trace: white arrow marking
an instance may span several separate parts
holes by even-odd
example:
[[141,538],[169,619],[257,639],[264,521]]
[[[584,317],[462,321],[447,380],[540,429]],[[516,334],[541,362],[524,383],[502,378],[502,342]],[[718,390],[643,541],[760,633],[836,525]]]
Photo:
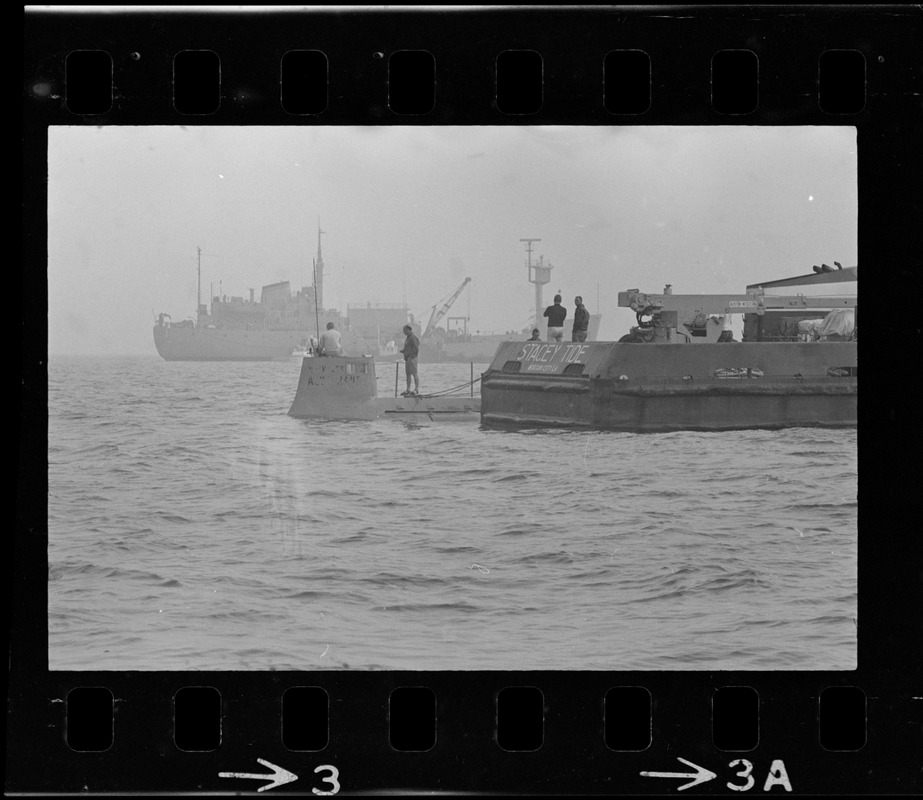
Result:
[[677,759],[697,771],[693,773],[655,772],[643,771],[639,775],[649,777],[672,778],[694,778],[691,782],[678,787],[678,791],[709,781],[717,777],[716,773],[714,773],[682,758]]
[[297,780],[298,776],[276,765],[261,758],[257,758],[257,761],[264,766],[272,769],[272,774],[243,773],[233,772],[219,772],[217,776],[225,778],[239,778],[264,780],[271,779],[272,782],[258,788],[257,791],[262,792]]

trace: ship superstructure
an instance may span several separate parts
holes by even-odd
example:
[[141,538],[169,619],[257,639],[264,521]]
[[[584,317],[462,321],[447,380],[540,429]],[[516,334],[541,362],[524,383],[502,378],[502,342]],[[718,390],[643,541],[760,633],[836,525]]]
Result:
[[220,295],[212,297],[210,305],[201,303],[201,248],[197,248],[198,297],[196,318],[173,322],[168,314],[162,313],[157,318],[153,331],[155,345],[159,354],[167,361],[199,360],[262,361],[289,358],[293,352],[303,348],[331,321],[340,332],[344,352],[360,355],[370,352],[370,345],[351,328],[349,319],[335,309],[325,309],[323,305],[323,282],[324,268],[320,237],[324,233],[318,224],[317,255],[312,268],[314,279],[312,284],[293,292],[289,280],[263,285],[258,301],[252,288],[248,297]]

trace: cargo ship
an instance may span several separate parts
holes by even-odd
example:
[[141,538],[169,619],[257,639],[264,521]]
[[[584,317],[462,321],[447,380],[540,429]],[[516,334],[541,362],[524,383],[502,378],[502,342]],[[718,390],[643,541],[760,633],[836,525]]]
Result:
[[160,356],[168,361],[265,361],[289,359],[294,353],[303,352],[309,347],[311,339],[331,321],[341,334],[341,344],[345,353],[359,355],[372,352],[371,345],[350,327],[349,319],[334,309],[323,309],[323,261],[320,236],[323,232],[318,227],[318,249],[314,267],[314,283],[293,293],[288,280],[263,286],[258,302],[251,289],[249,298],[220,296],[213,297],[209,306],[201,302],[201,249],[197,247],[198,257],[198,298],[196,318],[173,322],[167,313],[159,313],[153,328],[154,344]]
[[[488,427],[570,427],[625,431],[719,430],[813,426],[848,427],[857,426],[857,268],[834,265],[815,267],[812,274],[749,285],[740,295],[677,295],[669,284],[661,294],[646,294],[635,289],[619,293],[619,306],[634,310],[637,324],[617,342],[556,343],[510,342],[501,344],[481,381],[481,424]],[[743,316],[741,341],[735,340],[731,323],[733,316]]]

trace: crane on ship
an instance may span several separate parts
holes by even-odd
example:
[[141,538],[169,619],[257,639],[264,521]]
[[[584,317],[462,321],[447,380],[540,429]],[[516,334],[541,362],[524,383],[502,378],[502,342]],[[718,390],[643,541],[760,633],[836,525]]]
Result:
[[437,325],[447,313],[463,290],[471,281],[471,277],[466,277],[462,283],[443,303],[440,308],[438,303],[432,307],[430,318],[420,338],[424,340],[431,336],[435,330]]

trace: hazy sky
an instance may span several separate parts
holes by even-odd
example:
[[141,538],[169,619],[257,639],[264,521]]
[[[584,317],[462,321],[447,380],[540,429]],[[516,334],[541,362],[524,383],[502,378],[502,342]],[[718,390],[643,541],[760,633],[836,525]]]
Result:
[[633,321],[633,313],[616,307],[617,292],[631,288],[658,293],[670,282],[677,293],[743,292],[746,284],[810,273],[813,263],[857,264],[857,138],[853,127],[410,127],[52,127],[49,132],[48,232],[49,354],[156,354],[152,333],[155,313],[166,312],[176,321],[195,314],[197,246],[202,248],[202,300],[206,303],[211,292],[245,297],[269,283],[288,279],[294,289],[311,283],[319,220],[324,231],[325,305],[345,311],[347,304],[405,302],[421,321],[468,276],[473,280],[452,309],[451,316],[470,314],[470,331],[501,332],[526,326],[534,309],[534,287],[528,283],[523,238],[541,238],[532,250],[554,266],[543,300],[561,289],[567,306],[581,293],[590,311],[604,314],[599,338],[618,339]]

